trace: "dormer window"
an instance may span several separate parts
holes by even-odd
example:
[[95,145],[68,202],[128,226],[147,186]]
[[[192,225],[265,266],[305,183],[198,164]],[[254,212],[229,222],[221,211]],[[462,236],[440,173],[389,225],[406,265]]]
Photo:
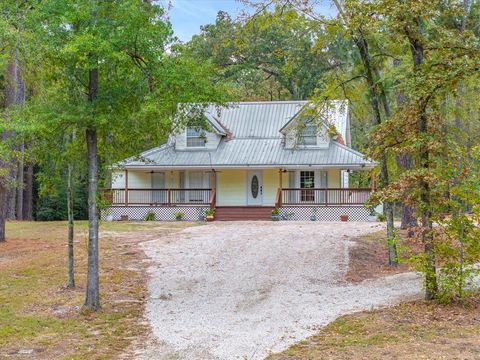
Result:
[[189,127],[189,128],[186,129],[187,143],[187,147],[205,147],[206,140],[205,135],[205,133],[199,129]]
[[317,128],[315,124],[305,124],[305,126],[301,131],[300,138],[301,136],[301,144],[306,145],[317,145]]

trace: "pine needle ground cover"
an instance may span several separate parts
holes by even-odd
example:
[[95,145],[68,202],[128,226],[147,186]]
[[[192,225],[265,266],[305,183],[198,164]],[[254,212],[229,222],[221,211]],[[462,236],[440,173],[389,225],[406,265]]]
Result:
[[149,335],[149,329],[142,317],[144,299],[146,295],[146,280],[144,255],[137,243],[194,225],[187,223],[102,223],[101,228],[101,251],[100,272],[101,294],[103,306],[100,313],[88,313],[81,310],[84,298],[86,276],[87,226],[84,221],[77,224],[75,240],[75,263],[76,289],[70,290],[65,287],[67,280],[67,228],[65,222],[10,222],[7,229],[9,236],[6,243],[0,245],[0,358],[19,358],[23,357],[43,359],[100,359],[115,358],[126,351],[133,340],[138,341]]

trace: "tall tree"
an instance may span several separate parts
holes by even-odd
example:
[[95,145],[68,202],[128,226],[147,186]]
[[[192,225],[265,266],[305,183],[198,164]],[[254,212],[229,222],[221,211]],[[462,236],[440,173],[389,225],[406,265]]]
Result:
[[335,50],[332,45],[329,49],[316,46],[325,35],[325,30],[318,23],[307,18],[287,4],[282,4],[271,9],[264,7],[251,16],[234,20],[226,12],[219,12],[215,23],[203,26],[199,35],[195,35],[185,47],[192,55],[212,62],[218,67],[225,81],[238,91],[238,96],[244,100],[253,99],[275,100],[288,99],[304,100],[313,95],[315,90],[322,87],[321,81],[323,73],[335,65],[331,60]]
[[[181,56],[172,41],[170,24],[164,20],[164,10],[157,4],[140,0],[129,0],[116,3],[91,0],[77,1],[49,0],[36,2],[30,23],[42,49],[41,84],[25,115],[30,124],[32,137],[37,143],[43,139],[51,142],[60,135],[75,132],[83,135],[88,173],[88,216],[89,220],[88,265],[85,308],[94,311],[100,310],[99,272],[99,213],[98,190],[110,165],[125,157],[156,144],[165,139],[172,129],[172,118],[177,111],[179,102],[195,102],[202,106],[225,99],[225,88],[216,84],[209,64],[199,64],[197,60]],[[166,51],[168,45],[171,52]]]
[[12,107],[18,106],[24,103],[25,99],[25,89],[22,77],[21,65],[19,56],[22,38],[21,37],[22,6],[8,3],[4,7],[4,16],[0,22],[0,39],[3,43],[0,55],[0,64],[3,75],[0,79],[0,84],[2,88],[2,123],[0,129],[0,139],[2,140],[0,146],[0,241],[5,241],[5,223],[7,218],[12,217],[12,209],[14,217],[15,201],[15,196],[11,197],[15,192],[16,165],[15,146],[13,142],[15,134],[8,125],[9,119],[8,110]]

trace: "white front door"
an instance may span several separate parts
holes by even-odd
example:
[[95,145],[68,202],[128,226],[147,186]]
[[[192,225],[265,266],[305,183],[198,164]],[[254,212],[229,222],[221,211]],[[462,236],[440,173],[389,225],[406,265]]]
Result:
[[262,205],[263,201],[263,179],[261,170],[256,170],[254,171],[248,171],[247,180],[247,205]]

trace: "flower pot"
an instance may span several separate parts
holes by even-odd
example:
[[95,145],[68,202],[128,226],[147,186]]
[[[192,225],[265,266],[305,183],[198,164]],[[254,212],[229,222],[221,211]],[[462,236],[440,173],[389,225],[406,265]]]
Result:
[[121,221],[127,221],[129,220],[129,216],[127,215],[121,215],[120,218]]
[[375,215],[369,215],[368,217],[368,221],[371,222],[376,222],[377,220],[377,216]]
[[206,221],[209,222],[213,221],[214,220],[214,216],[212,215],[210,215],[206,217]]
[[176,221],[180,221],[184,218],[182,217],[176,217],[176,219],[175,217]]
[[316,221],[316,216],[315,215],[311,215],[310,217],[310,221]]
[[279,214],[272,214],[271,217],[272,221],[279,221],[280,219],[280,218]]
[[341,215],[340,218],[341,221],[344,222],[348,221],[349,218],[348,215]]

